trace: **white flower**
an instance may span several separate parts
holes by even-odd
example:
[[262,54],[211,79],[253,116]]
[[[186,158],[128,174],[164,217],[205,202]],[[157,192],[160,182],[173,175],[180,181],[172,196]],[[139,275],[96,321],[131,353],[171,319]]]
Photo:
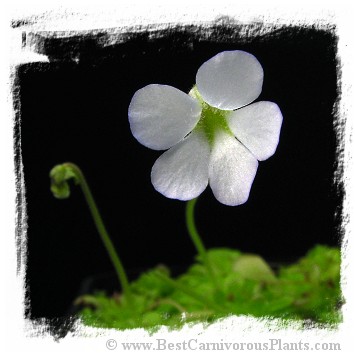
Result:
[[147,85],[134,94],[129,107],[128,114],[131,130],[134,136],[141,144],[156,150],[168,150],[159,157],[152,168],[151,178],[154,188],[167,197],[182,200],[190,200],[200,195],[209,183],[217,200],[224,204],[233,206],[246,203],[258,166],[258,161],[265,160],[274,154],[279,141],[279,137],[282,121],[282,115],[278,106],[273,102],[261,101],[248,105],[260,95],[263,82],[263,70],[257,59],[252,55],[243,51],[226,51],[218,54],[201,65],[196,76],[196,86],[187,94],[171,86],[156,84]]

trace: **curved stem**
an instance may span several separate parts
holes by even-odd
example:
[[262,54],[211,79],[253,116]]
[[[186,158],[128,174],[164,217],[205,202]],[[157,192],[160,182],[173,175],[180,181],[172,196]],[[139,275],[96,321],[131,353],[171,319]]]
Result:
[[64,163],[53,168],[50,175],[52,179],[52,184],[51,188],[56,197],[61,198],[65,198],[69,196],[69,188],[66,186],[67,191],[61,196],[56,189],[58,187],[62,189],[68,179],[72,178],[80,185],[99,234],[113,264],[119,280],[121,284],[124,294],[130,295],[130,288],[126,273],[119,257],[109,236],[102,219],[90,189],[84,175],[78,166],[72,163]]
[[197,198],[196,198],[187,202],[186,209],[186,221],[188,232],[196,248],[198,253],[201,257],[203,259],[206,255],[207,253],[201,238],[197,231],[196,225],[195,224],[194,213],[194,209],[196,204]]
[[216,288],[219,289],[219,285],[213,269],[209,261],[206,249],[198,232],[195,224],[194,213],[194,209],[196,204],[197,198],[187,201],[186,210],[186,221],[188,232],[196,249],[208,271],[209,274]]

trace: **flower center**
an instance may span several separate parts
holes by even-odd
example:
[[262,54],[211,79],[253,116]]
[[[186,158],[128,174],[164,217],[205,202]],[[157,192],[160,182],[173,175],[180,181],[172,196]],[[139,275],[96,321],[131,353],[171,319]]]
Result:
[[198,92],[196,84],[189,93],[190,96],[198,100],[202,106],[202,110],[200,119],[196,126],[195,130],[203,130],[211,146],[214,144],[215,136],[218,131],[222,130],[233,136],[227,122],[226,117],[232,110],[222,110],[211,106],[203,100],[202,95]]

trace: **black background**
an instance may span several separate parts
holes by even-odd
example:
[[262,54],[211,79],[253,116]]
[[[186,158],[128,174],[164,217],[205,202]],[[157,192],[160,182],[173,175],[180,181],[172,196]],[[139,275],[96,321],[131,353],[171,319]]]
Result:
[[111,263],[97,233],[79,187],[72,187],[72,196],[66,200],[55,199],[50,192],[49,171],[54,165],[69,161],[79,164],[86,176],[110,234],[127,270],[136,272],[163,263],[172,267],[184,267],[194,261],[195,251],[186,231],[184,217],[185,203],[167,198],[155,191],[150,181],[150,168],[161,153],[144,147],[133,138],[128,125],[127,109],[135,91],[150,83],[168,84],[186,92],[193,86],[199,65],[223,50],[245,50],[255,55],[263,67],[265,76],[263,90],[258,100],[274,101],[279,105],[284,117],[279,146],[274,156],[260,164],[247,204],[236,207],[224,206],[216,200],[209,188],[199,198],[196,208],[197,225],[207,247],[230,247],[262,255],[270,261],[294,261],[317,243],[339,245],[339,215],[343,196],[333,183],[337,160],[333,109],[337,99],[337,69],[336,51],[337,39],[333,28],[285,27],[264,35],[260,34],[261,24],[242,26],[231,23],[219,23],[209,28],[191,27],[173,27],[163,31],[122,32],[123,42],[103,45],[109,37],[107,33],[61,38],[36,36],[39,51],[48,55],[50,64],[29,64],[19,68],[16,82],[20,115],[16,128],[23,161],[28,220],[27,295],[30,303],[27,313],[32,317],[55,317],[65,315],[78,293],[82,280],[88,276],[112,271]]

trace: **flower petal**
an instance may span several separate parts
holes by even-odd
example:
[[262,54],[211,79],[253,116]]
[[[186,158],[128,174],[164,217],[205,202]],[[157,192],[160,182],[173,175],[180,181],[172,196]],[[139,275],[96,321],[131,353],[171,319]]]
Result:
[[167,151],[159,157],[153,166],[151,174],[152,183],[155,189],[167,197],[182,200],[190,200],[200,195],[205,189],[208,184],[208,167],[210,152],[210,146],[203,132],[194,130],[186,139]]
[[263,79],[263,70],[260,63],[252,54],[242,51],[237,50],[235,51],[229,51],[221,52],[204,63],[199,69],[196,76],[196,83],[198,91],[206,102],[214,107],[225,110],[231,110],[239,108],[252,102],[260,95],[262,89]]
[[253,154],[260,161],[267,159],[275,153],[279,141],[279,137],[283,118],[279,107],[274,102],[260,101],[230,113],[227,117],[230,129],[234,134]]
[[234,206],[242,204],[247,201],[252,184],[255,177],[258,166],[258,161],[244,146],[233,137],[221,130],[216,136],[210,159],[209,175],[210,185],[217,200],[226,205]]
[[169,148],[183,139],[196,125],[201,115],[201,106],[198,101],[179,90],[171,86],[155,84],[151,84],[144,87],[136,92],[133,97],[129,106],[128,113],[130,127],[134,137],[142,144],[152,149],[159,150],[164,150]]

